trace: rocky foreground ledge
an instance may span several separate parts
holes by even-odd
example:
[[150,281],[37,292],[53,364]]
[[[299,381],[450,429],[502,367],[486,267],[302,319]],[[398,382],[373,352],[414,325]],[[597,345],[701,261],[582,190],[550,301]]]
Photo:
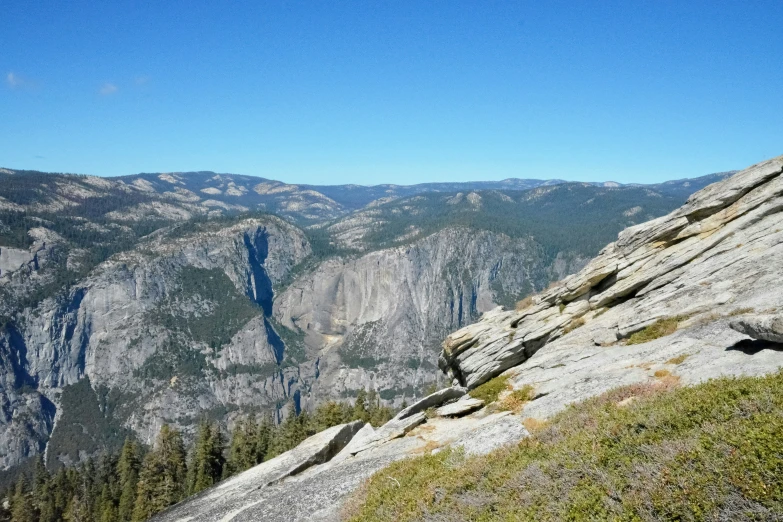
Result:
[[[462,446],[468,454],[482,454],[527,436],[526,424],[540,422],[569,405],[622,385],[661,381],[669,385],[692,384],[723,375],[763,375],[783,367],[783,344],[775,341],[780,331],[783,300],[783,156],[752,167],[693,195],[683,207],[666,216],[626,230],[583,270],[525,302],[515,311],[495,309],[476,323],[450,335],[445,341],[440,365],[454,380],[456,385],[421,400],[378,429],[359,423],[337,426],[308,439],[297,448],[230,479],[154,517],[158,521],[339,521],[343,501],[367,478],[390,463],[406,457],[439,451],[446,446]],[[501,373],[516,390],[524,388],[532,399],[514,412],[493,410],[465,393]]]

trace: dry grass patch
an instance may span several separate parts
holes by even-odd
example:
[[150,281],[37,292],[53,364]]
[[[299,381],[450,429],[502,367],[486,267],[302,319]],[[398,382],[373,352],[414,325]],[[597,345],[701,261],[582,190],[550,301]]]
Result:
[[567,334],[576,329],[581,327],[585,325],[585,319],[582,317],[578,317],[580,318],[575,319],[570,323],[568,324],[564,330],[564,334]]
[[498,410],[503,411],[511,411],[515,413],[519,413],[523,409],[526,404],[534,398],[534,388],[530,385],[526,385],[521,388],[510,392],[498,401]]
[[683,363],[689,356],[689,354],[682,354],[678,356],[677,356],[666,361],[665,365],[666,364],[678,365]]
[[533,304],[533,300],[532,296],[528,296],[521,300],[516,303],[515,308],[516,311],[522,311],[529,307]]
[[[353,522],[406,522],[424,520],[583,522],[601,520],[635,521],[782,520],[783,516],[783,455],[780,449],[780,435],[783,431],[783,372],[765,377],[724,378],[681,389],[659,382],[626,386],[570,407],[521,442],[483,456],[467,457],[460,450],[448,450],[398,462],[376,473],[351,500],[345,516]],[[616,403],[635,396],[621,408]]]
[[530,417],[528,417],[522,420],[523,425],[527,430],[528,432],[532,434],[544,428],[548,425],[548,421]]

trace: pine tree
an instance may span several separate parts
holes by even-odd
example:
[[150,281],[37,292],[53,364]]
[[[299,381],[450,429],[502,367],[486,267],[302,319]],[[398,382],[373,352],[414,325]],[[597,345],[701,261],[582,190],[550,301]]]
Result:
[[223,455],[225,443],[218,424],[213,425],[203,420],[199,426],[198,432],[188,472],[188,494],[194,494],[211,486],[221,478],[225,461]]
[[141,461],[138,446],[134,440],[126,439],[121,451],[117,466],[117,472],[120,491],[118,510],[118,520],[121,522],[130,522],[133,514],[133,507],[135,502],[137,485]]
[[114,500],[114,496],[111,490],[111,485],[108,483],[104,483],[97,508],[97,513],[98,517],[94,517],[101,522],[118,522],[118,510]]
[[72,482],[69,475],[70,475],[72,471],[65,468],[61,468],[54,477],[53,480],[53,492],[55,516],[55,520],[60,520],[63,516],[73,495]]
[[38,456],[35,463],[34,474],[33,494],[39,522],[55,522],[59,519],[55,504],[55,498],[53,488],[53,479],[44,464],[42,457]]
[[271,418],[268,414],[263,416],[262,421],[258,427],[257,432],[255,446],[255,460],[257,464],[265,461],[269,453],[275,427],[272,422]]
[[313,415],[313,422],[317,431],[321,431],[330,427],[344,423],[352,416],[352,412],[347,415],[342,404],[334,401],[329,401],[317,407]]
[[289,401],[287,416],[279,428],[280,436],[279,445],[279,450],[278,454],[285,452],[297,446],[300,442],[306,438],[305,430],[302,424],[302,420],[297,414],[295,401]]
[[365,389],[359,389],[354,403],[353,414],[353,420],[363,420],[366,422],[369,418],[366,401],[367,395]]
[[228,475],[241,472],[255,465],[258,461],[258,432],[259,428],[253,418],[249,417],[242,421],[237,422],[231,440],[229,452],[229,460],[226,466],[226,475]]
[[221,480],[226,464],[225,454],[228,442],[221,429],[219,424],[215,422],[212,427],[210,462],[211,466],[211,473],[214,484]]
[[10,500],[11,508],[11,518],[12,522],[36,522],[37,518],[31,502],[30,495],[28,494],[26,481],[24,476],[21,476],[17,482],[14,492]]
[[139,479],[137,487],[137,496],[132,516],[133,521],[143,521],[182,499],[185,491],[184,487],[186,478],[185,453],[181,435],[176,429],[163,425],[157,439],[155,448],[145,456],[139,475]]
[[367,395],[367,406],[368,412],[372,415],[380,406],[379,398],[377,393],[375,389],[371,389]]

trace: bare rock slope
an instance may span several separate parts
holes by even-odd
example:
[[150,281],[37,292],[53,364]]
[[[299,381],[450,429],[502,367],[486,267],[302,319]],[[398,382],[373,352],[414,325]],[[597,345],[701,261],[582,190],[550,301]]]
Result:
[[710,322],[736,313],[776,309],[781,305],[780,270],[783,265],[783,196],[783,158],[775,158],[749,168],[722,182],[714,184],[693,195],[684,206],[668,215],[625,230],[580,272],[566,278],[547,291],[532,298],[527,305],[512,311],[495,310],[485,315],[482,320],[450,335],[444,343],[439,364],[458,382],[471,388],[528,359],[544,346],[571,344],[594,346],[615,344],[661,319],[677,318],[680,323]]
[[[420,412],[394,420],[377,430],[364,426],[336,457],[268,486],[254,479],[267,463],[231,479],[248,493],[233,496],[219,509],[204,504],[199,498],[218,498],[221,485],[156,517],[158,521],[340,520],[340,509],[348,495],[373,473],[397,459],[438,451],[447,446],[463,446],[468,454],[481,454],[528,436],[522,421],[550,416],[568,405],[621,385],[659,380],[689,384],[724,375],[759,375],[783,368],[783,344],[751,339],[730,325],[771,325],[783,306],[780,276],[783,266],[783,156],[754,166],[695,194],[683,207],[666,216],[626,230],[581,271],[520,305],[520,310],[487,312],[480,321],[451,334],[444,343],[439,365],[460,385],[471,389],[503,372],[512,388],[532,387],[534,397],[517,412],[493,412],[488,406],[457,418],[424,415]],[[463,389],[437,393],[424,401],[427,408],[452,404],[440,410],[447,415],[461,407]]]

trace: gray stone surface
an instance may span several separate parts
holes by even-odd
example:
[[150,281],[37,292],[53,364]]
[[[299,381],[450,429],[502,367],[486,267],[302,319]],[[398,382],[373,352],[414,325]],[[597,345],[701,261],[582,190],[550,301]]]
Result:
[[783,316],[779,315],[768,315],[764,316],[751,316],[731,321],[730,326],[731,328],[752,338],[777,343],[783,343]]
[[418,426],[426,421],[426,417],[424,412],[419,412],[400,419],[394,418],[376,430],[361,443],[351,447],[349,450],[353,455],[374,448],[387,442],[405,435]]
[[453,448],[461,447],[467,455],[483,455],[507,445],[515,443],[529,436],[527,429],[523,426],[521,417],[509,414],[495,418],[490,422],[485,422],[465,433],[449,445]]
[[332,427],[307,439],[295,448],[225,481],[201,494],[170,509],[165,513],[151,519],[164,521],[183,520],[221,520],[237,511],[237,506],[246,502],[247,496],[262,488],[271,488],[285,479],[296,475],[315,465],[323,464],[339,453],[364,425],[363,421],[356,421],[351,423]]
[[441,406],[444,403],[458,399],[467,393],[467,389],[458,386],[454,386],[439,390],[415,402],[397,413],[394,418],[396,420],[404,419],[417,413],[422,412],[430,408]]
[[473,398],[469,398],[465,400],[460,400],[450,404],[441,407],[436,410],[436,414],[443,417],[454,417],[464,415],[479,409],[484,406],[484,401]]

